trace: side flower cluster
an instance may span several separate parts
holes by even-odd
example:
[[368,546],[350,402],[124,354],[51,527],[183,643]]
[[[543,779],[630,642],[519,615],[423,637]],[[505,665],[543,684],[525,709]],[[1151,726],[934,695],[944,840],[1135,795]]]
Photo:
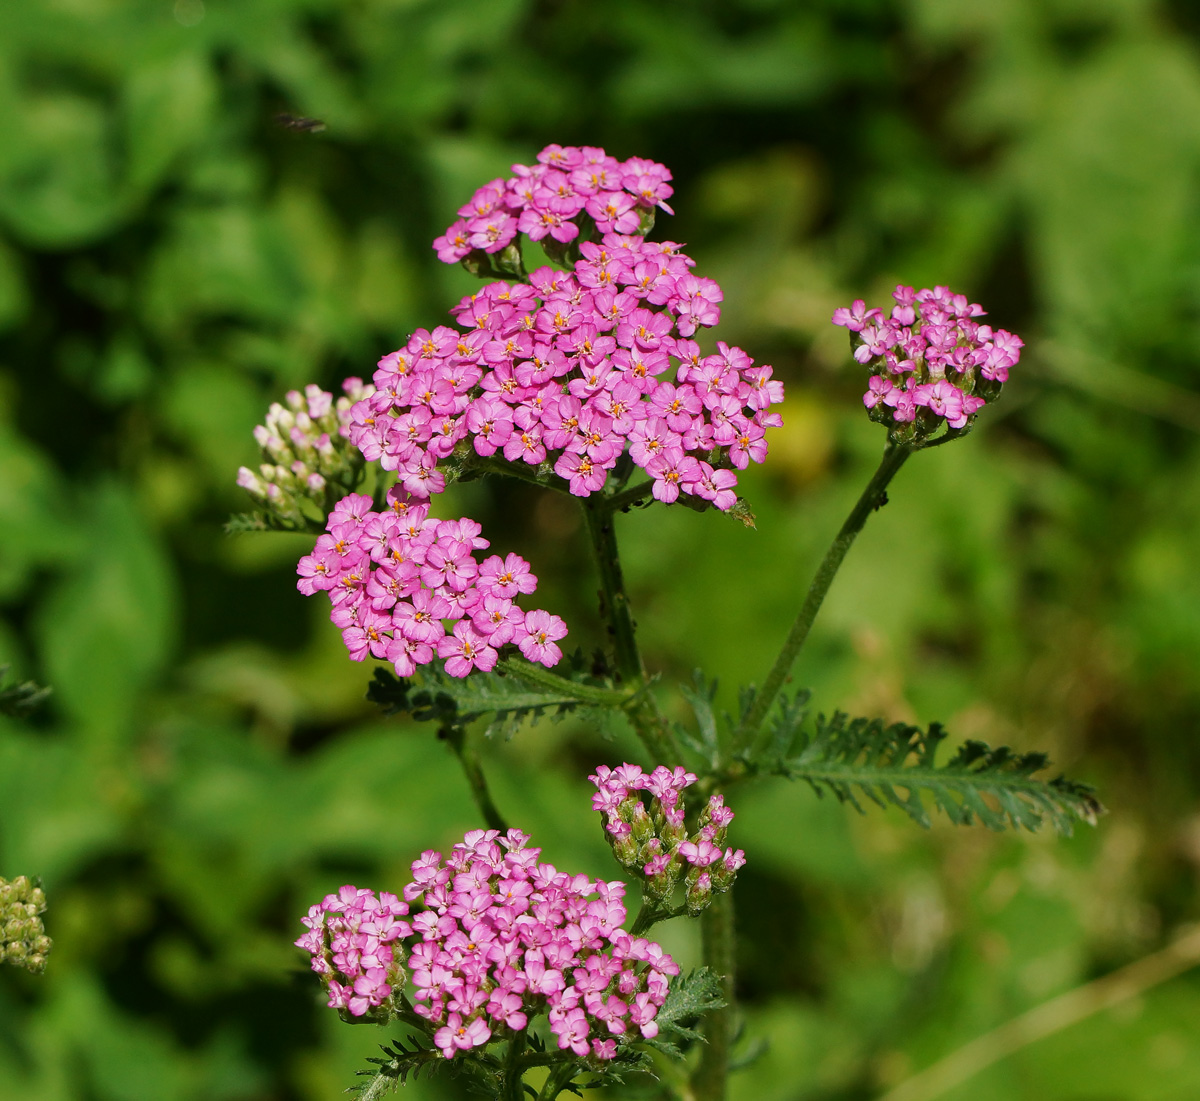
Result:
[[[529,837],[515,828],[502,835],[496,830],[469,832],[444,860],[439,852],[427,851],[412,865],[413,881],[404,888],[404,901],[348,886],[311,908],[305,922],[310,931],[295,942],[313,955],[312,968],[323,976],[330,992],[329,1004],[357,1015],[384,1004],[402,980],[397,971],[399,951],[405,950],[415,1012],[429,1022],[433,1041],[446,1059],[524,1029],[543,1012],[560,1049],[602,1060],[615,1057],[618,1037],[657,1035],[656,1015],[667,995],[669,977],[679,973],[678,965],[655,943],[625,932],[624,884],[572,876],[538,860],[541,849],[527,847]],[[421,906],[410,916],[408,905]]]
[[353,407],[349,434],[367,459],[395,472],[407,491],[422,498],[441,491],[446,483],[436,464],[465,439],[476,454],[553,471],[569,483],[570,493],[585,497],[601,489],[624,451],[654,479],[653,497],[668,504],[686,492],[726,510],[736,504],[735,471],[766,458],[765,430],[782,422],[769,408],[783,399],[783,385],[741,349],[718,342],[716,352],[705,356],[691,337],[698,327],[716,324],[722,295],[716,282],[691,275],[692,262],[673,242],[652,244],[637,236],[606,235],[601,243],[584,242],[572,275],[544,266],[522,283],[493,282],[452,310],[461,326],[416,331],[403,348],[381,359],[374,377],[376,392]]
[[45,893],[26,876],[18,876],[12,882],[0,877],[0,963],[6,962],[38,974],[44,970],[47,956],[52,946],[51,938],[46,936],[41,916],[46,910]]
[[[597,788],[592,808],[605,815],[605,830],[617,860],[627,869],[645,878],[645,893],[654,900],[668,900],[678,882],[683,879],[687,911],[694,916],[708,907],[714,893],[728,892],[745,860],[744,851],[725,847],[726,832],[735,815],[718,792],[712,795],[701,813],[696,831],[689,835],[681,793],[698,778],[681,767],[671,769],[661,765],[648,775],[638,766],[626,763],[616,768],[601,765],[590,779]],[[643,802],[643,794],[649,796],[649,803]]]
[[429,516],[429,505],[395,488],[388,493],[389,510],[375,512],[372,497],[351,493],[334,507],[312,553],[300,560],[298,588],[306,595],[327,590],[332,603],[331,619],[341,630],[352,660],[364,660],[368,655],[391,662],[400,676],[409,678],[419,666],[441,657],[450,676],[465,677],[474,667],[488,672],[495,666],[500,648],[514,643],[529,660],[551,667],[562,658],[557,642],[568,634],[563,620],[542,610],[523,611],[515,604],[519,596],[533,593],[538,583],[527,562],[516,554],[493,555],[479,562],[474,553],[489,546],[478,524],[468,518],[445,522]]
[[324,510],[331,490],[352,488],[362,467],[362,456],[347,440],[351,406],[373,394],[375,387],[351,377],[343,382],[344,395],[335,401],[333,395],[312,384],[302,393],[292,390],[285,397],[286,404],[271,403],[264,425],[257,426],[253,433],[265,460],[256,472],[245,466],[239,468],[236,483],[280,516],[303,521],[299,503],[305,498]]
[[887,319],[879,308],[867,309],[862,299],[835,311],[832,322],[851,331],[855,359],[873,372],[863,401],[872,418],[911,438],[923,439],[937,430],[943,422],[952,430],[966,429],[980,408],[997,397],[1011,367],[1017,364],[1023,343],[1019,336],[975,321],[986,311],[944,286],[918,290],[899,284],[893,293],[894,305]]
[[600,148],[551,145],[539,152],[535,166],[513,165],[513,177],[496,179],[478,189],[469,202],[458,210],[459,218],[433,244],[443,262],[456,262],[478,249],[490,254],[506,248],[521,232],[536,241],[548,236],[563,244],[579,237],[578,217],[586,214],[601,232],[637,233],[642,223],[641,213],[658,207],[673,214],[665,200],[672,195],[671,173],[661,164],[635,157],[620,163]]

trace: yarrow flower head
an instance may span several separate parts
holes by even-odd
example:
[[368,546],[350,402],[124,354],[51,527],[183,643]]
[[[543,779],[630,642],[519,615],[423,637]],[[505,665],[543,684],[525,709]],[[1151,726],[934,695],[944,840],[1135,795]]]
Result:
[[862,299],[833,312],[832,323],[850,330],[855,359],[872,373],[863,400],[871,419],[889,425],[893,440],[919,446],[945,426],[950,436],[967,432],[979,410],[998,396],[1010,368],[1018,362],[1023,342],[1016,335],[974,320],[985,315],[982,307],[943,286],[919,290],[899,284],[893,293],[894,305],[886,318],[878,307],[868,309]]
[[429,850],[412,863],[413,878],[400,898],[347,885],[310,909],[304,923],[310,930],[295,943],[312,955],[312,968],[324,979],[331,1006],[353,1016],[386,1013],[404,985],[417,1015],[425,1019],[430,1040],[446,1059],[526,1029],[543,1014],[559,1048],[603,1063],[615,1057],[619,1041],[657,1036],[656,1017],[679,967],[659,945],[625,931],[624,884],[573,876],[539,860],[540,849],[528,847],[528,835],[514,830],[471,830],[447,857]]
[[42,888],[25,876],[18,876],[12,882],[0,877],[0,963],[6,962],[38,974],[44,970],[47,956],[52,946],[51,938],[46,936],[41,916],[46,911],[46,899]]
[[680,767],[671,769],[661,764],[647,775],[640,767],[626,763],[616,768],[601,765],[590,779],[597,789],[592,808],[604,814],[606,835],[620,864],[644,880],[646,896],[660,902],[668,899],[682,878],[687,912],[694,916],[708,907],[714,893],[728,892],[745,860],[744,851],[725,847],[726,832],[735,815],[719,793],[713,794],[700,815],[696,830],[688,834],[682,792],[697,781],[697,776]]
[[[488,544],[459,538],[420,507],[466,471],[518,467],[526,477],[585,497],[623,487],[635,467],[645,471],[647,492],[659,501],[729,511],[737,505],[737,472],[766,459],[766,431],[781,424],[782,383],[741,349],[719,341],[708,355],[692,337],[719,321],[722,291],[715,281],[693,274],[694,262],[677,243],[645,240],[655,209],[670,211],[671,175],[662,165],[635,157],[620,163],[600,149],[549,146],[532,166],[514,165],[513,177],[480,188],[435,247],[443,260],[515,278],[491,282],[450,311],[458,324],[416,330],[402,347],[380,358],[370,386],[348,379],[347,397],[337,402],[314,386],[273,410],[257,436],[272,460],[258,475],[243,467],[238,482],[302,527],[301,496],[326,500],[327,532],[299,565],[301,591],[329,590],[352,657],[386,658],[404,675],[438,656],[453,677],[494,667],[499,647],[510,644],[530,660],[550,667],[560,659],[565,626],[556,616],[514,608],[517,593],[491,587],[486,563],[475,563],[471,552]],[[394,482],[389,502],[419,517],[416,529],[364,507],[356,489],[363,462],[378,465],[376,500]],[[523,233],[572,270],[542,267],[526,276],[517,237]],[[334,437],[357,451],[354,479],[334,478],[346,459]],[[334,508],[334,483],[349,492]]]
[[371,658],[389,661],[403,678],[437,657],[444,659],[446,674],[462,678],[475,669],[491,671],[504,647],[519,648],[528,659],[552,667],[562,656],[556,643],[568,633],[563,620],[542,610],[523,611],[516,603],[519,596],[533,593],[538,583],[527,562],[516,554],[492,555],[479,562],[476,552],[489,546],[478,525],[467,517],[452,522],[431,517],[429,504],[395,487],[387,493],[388,509],[376,512],[371,496],[351,493],[334,507],[312,553],[300,559],[298,588],[306,595],[327,591],[332,604],[331,619],[341,630],[352,660]]

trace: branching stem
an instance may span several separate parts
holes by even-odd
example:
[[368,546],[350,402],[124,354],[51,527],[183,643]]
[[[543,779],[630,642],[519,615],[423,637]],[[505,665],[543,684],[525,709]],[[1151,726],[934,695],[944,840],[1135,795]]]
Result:
[[506,832],[509,827],[492,799],[482,767],[478,751],[467,743],[466,731],[462,727],[452,726],[444,728],[444,734],[459,760],[474,800],[488,828]]
[[878,468],[857,501],[823,558],[811,583],[803,604],[777,657],[751,707],[734,735],[731,750],[732,756],[741,756],[751,748],[769,710],[775,700],[807,638],[817,614],[848,551],[869,517],[884,501],[884,490],[912,452],[910,446],[889,443]]
[[[646,688],[647,681],[635,634],[635,627],[620,565],[614,527],[614,518],[603,499],[589,497],[580,499],[587,530],[599,576],[603,614],[607,620],[619,679],[636,690]],[[626,713],[654,762],[673,765],[682,759],[674,737],[650,692],[641,690],[626,709]]]

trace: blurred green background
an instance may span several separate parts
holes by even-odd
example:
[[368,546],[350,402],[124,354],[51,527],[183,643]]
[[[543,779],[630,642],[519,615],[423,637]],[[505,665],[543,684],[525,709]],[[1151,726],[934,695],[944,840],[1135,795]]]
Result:
[[[721,335],[775,366],[790,394],[768,464],[743,480],[759,530],[679,509],[637,512],[619,527],[648,662],[672,685],[700,663],[732,686],[764,675],[812,567],[877,459],[883,437],[861,412],[862,381],[829,314],[856,296],[880,304],[895,283],[950,283],[1027,340],[1027,356],[970,440],[911,461],[849,558],[797,673],[821,707],[948,725],[953,735],[1051,751],[1057,767],[1097,785],[1112,815],[1072,840],[912,826],[893,812],[860,818],[801,789],[770,785],[735,792],[736,840],[750,855],[739,888],[746,1031],[771,1047],[733,1082],[736,1099],[867,1101],[1022,1011],[1153,952],[1200,916],[1200,570],[1200,15],[1191,0],[655,0],[22,0],[5,5],[0,28],[0,659],[55,693],[29,721],[0,719],[0,874],[44,877],[55,949],[43,978],[0,972],[0,1096],[7,1101],[325,1101],[341,1094],[384,1033],[338,1024],[291,946],[304,906],[345,881],[396,889],[413,857],[478,823],[452,758],[427,730],[381,719],[362,698],[370,667],[351,664],[321,602],[298,596],[292,572],[305,538],[222,535],[226,515],[248,507],[232,480],[268,403],[290,387],[361,374],[473,286],[427,247],[475,187],[555,141],[659,159],[675,171],[677,217],[659,221],[726,290]],[[1193,1101],[1200,1093],[1200,974],[1186,972],[1005,1056],[952,1090],[916,1092],[907,1101]],[[561,868],[613,874],[588,798],[587,771],[635,750],[592,729],[544,723],[484,752],[500,803]],[[543,578],[538,603],[569,618],[575,642],[595,641],[593,584],[570,503],[492,484],[459,488],[442,515],[475,515],[498,550],[520,550]],[[320,135],[281,129],[279,111],[324,120]],[[693,929],[666,927],[667,946],[694,961]],[[457,1096],[437,1079],[407,1087],[414,1099]]]

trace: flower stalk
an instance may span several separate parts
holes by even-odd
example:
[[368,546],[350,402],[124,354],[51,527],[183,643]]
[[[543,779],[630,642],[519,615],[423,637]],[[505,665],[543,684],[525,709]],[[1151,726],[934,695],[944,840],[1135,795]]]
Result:
[[734,735],[730,755],[736,759],[748,756],[769,710],[779,693],[809,635],[813,623],[846,555],[871,514],[885,503],[885,490],[914,449],[902,444],[888,443],[879,466],[858,499],[824,556],[809,587],[807,594],[779,653],[753,703]]

